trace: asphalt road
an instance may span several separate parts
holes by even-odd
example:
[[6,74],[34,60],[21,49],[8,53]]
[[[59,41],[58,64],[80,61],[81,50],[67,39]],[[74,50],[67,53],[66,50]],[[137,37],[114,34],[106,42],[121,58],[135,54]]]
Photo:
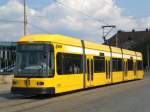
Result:
[[124,83],[108,86],[91,89],[73,93],[69,94],[62,95],[50,97],[37,96],[31,97],[25,97],[18,95],[11,95],[9,92],[9,86],[10,85],[0,86],[0,112],[150,112],[150,73],[147,73],[147,74],[143,80],[140,80]]

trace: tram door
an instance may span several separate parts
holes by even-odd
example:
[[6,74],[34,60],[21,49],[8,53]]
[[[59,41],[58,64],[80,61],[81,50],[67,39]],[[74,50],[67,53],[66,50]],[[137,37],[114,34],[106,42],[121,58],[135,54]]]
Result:
[[87,56],[86,65],[87,63],[87,68],[86,81],[86,87],[90,87],[93,86],[94,76],[94,69],[93,56]]
[[137,62],[135,60],[134,65],[134,78],[137,79],[138,78],[137,75]]
[[112,72],[111,68],[111,64],[110,60],[105,60],[105,64],[106,78],[106,83],[109,84],[112,82],[112,73],[111,70]]
[[127,61],[124,60],[123,63],[123,80],[127,80],[128,76],[127,77],[128,69],[128,65]]

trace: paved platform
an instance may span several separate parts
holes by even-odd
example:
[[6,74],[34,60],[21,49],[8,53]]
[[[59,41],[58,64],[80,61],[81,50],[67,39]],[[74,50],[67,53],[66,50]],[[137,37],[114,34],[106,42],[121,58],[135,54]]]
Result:
[[38,96],[26,97],[19,95],[14,95],[10,94],[10,85],[1,85],[0,94],[0,112],[150,112],[150,73],[146,73],[145,79],[124,83],[108,86],[92,89],[63,95],[55,96],[49,97],[51,96]]
[[0,75],[0,85],[5,84],[11,84],[12,82],[12,77],[13,79],[14,75]]

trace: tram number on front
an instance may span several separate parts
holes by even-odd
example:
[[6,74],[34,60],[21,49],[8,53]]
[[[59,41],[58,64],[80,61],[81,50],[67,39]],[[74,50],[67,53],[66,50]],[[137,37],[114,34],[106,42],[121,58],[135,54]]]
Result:
[[56,45],[56,50],[58,48],[62,48],[62,45]]

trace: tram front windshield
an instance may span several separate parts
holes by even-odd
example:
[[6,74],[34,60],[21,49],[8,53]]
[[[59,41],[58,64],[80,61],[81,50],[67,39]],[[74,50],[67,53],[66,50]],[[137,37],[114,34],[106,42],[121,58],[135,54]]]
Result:
[[49,53],[47,49],[48,48],[47,45],[37,44],[25,45],[25,44],[23,45],[18,45],[17,50],[17,69],[16,76],[25,77],[48,77],[48,71],[52,68],[49,68],[48,57],[49,56],[48,53]]

